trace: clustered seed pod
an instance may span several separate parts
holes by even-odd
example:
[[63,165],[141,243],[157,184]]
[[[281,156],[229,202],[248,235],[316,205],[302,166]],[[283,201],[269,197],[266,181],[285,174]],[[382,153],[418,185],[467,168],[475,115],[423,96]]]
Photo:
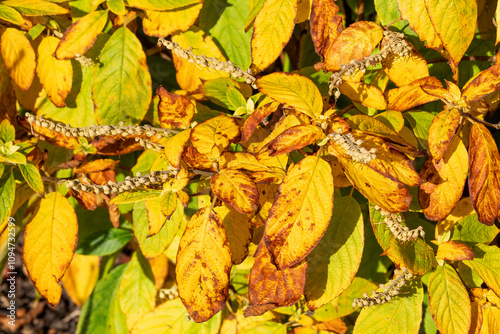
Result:
[[143,175],[138,172],[135,177],[127,176],[124,181],[116,183],[108,180],[108,184],[104,185],[87,184],[77,179],[73,180],[68,180],[62,181],[68,189],[72,189],[77,191],[90,192],[97,194],[103,193],[107,195],[112,194],[121,193],[127,191],[131,191],[144,186],[155,185],[160,185],[166,182],[171,177],[176,175],[178,171],[177,169],[169,168],[168,170],[162,171],[154,171],[149,174]]
[[375,205],[375,209],[379,211],[384,217],[383,223],[384,222],[395,237],[398,240],[402,242],[406,242],[415,240],[419,235],[423,238],[425,237],[425,233],[422,226],[419,226],[418,228],[411,230],[406,226],[403,225],[403,219],[401,214],[394,214],[387,211]]
[[92,59],[85,56],[81,54],[77,53],[75,53],[75,60],[81,64],[82,66],[87,67],[91,66],[92,64]]
[[395,54],[399,56],[409,56],[411,52],[411,48],[404,38],[404,34],[395,32],[390,30],[385,30],[383,34],[385,39],[382,42],[382,50],[376,55],[371,55],[358,60],[353,60],[348,64],[342,64],[339,71],[332,73],[329,82],[329,95],[332,96],[333,94],[336,100],[340,97],[340,92],[338,89],[343,82],[342,77],[345,76],[350,76],[354,74],[356,70],[365,71],[369,66],[373,66],[381,62],[391,54]]
[[372,159],[376,159],[376,147],[369,150],[365,148],[360,146],[364,141],[360,139],[356,140],[352,134],[353,133],[341,134],[340,132],[341,130],[339,128],[338,132],[333,132],[328,135],[329,138],[344,149],[347,155],[351,156],[354,161],[362,163],[369,163]]
[[119,135],[123,137],[143,135],[147,137],[154,137],[158,138],[167,137],[172,133],[177,133],[178,131],[169,129],[155,128],[149,125],[139,126],[130,125],[126,127],[122,121],[118,126],[114,125],[106,125],[75,128],[63,123],[56,122],[46,119],[42,116],[38,116],[28,113],[26,114],[27,120],[30,124],[34,123],[38,126],[44,127],[64,135],[67,137],[82,137],[91,138],[102,135]]
[[139,142],[140,146],[144,147],[144,148],[153,150],[161,152],[166,147],[162,145],[157,143],[154,143],[148,140],[143,139],[139,137],[136,137],[134,141]]
[[401,270],[397,269],[395,271],[395,278],[390,280],[385,284],[380,284],[378,290],[372,292],[370,296],[366,293],[363,296],[363,298],[358,298],[354,299],[352,306],[354,308],[357,306],[361,307],[378,305],[383,304],[393,299],[392,298],[400,293],[400,289],[410,280],[413,278],[413,273],[409,272],[406,267],[402,267]]
[[168,289],[160,289],[159,294],[159,298],[162,299],[166,299],[171,300],[179,297],[179,295],[177,285],[175,285]]
[[161,36],[158,40],[158,44],[164,46],[180,57],[187,60],[189,62],[204,67],[220,71],[225,71],[235,78],[244,78],[246,83],[252,85],[253,88],[257,88],[255,85],[256,78],[252,76],[252,72],[249,68],[245,71],[234,65],[231,61],[223,62],[213,57],[208,57],[204,55],[197,55],[192,52],[192,46],[187,50],[183,48],[177,43],[166,40]]

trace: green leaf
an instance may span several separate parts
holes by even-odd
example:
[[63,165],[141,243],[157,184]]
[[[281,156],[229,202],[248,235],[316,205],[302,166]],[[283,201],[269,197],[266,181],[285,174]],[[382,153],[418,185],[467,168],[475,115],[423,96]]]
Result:
[[435,116],[436,115],[423,111],[410,111],[404,113],[404,116],[411,126],[417,139],[422,147],[427,150],[429,149],[427,140],[429,128]]
[[253,1],[253,6],[251,9],[246,21],[245,26],[245,31],[248,31],[252,27],[256,17],[261,10],[266,0],[255,0],[257,1]]
[[232,87],[228,87],[226,94],[228,102],[230,103],[230,105],[229,109],[231,110],[235,110],[239,108],[240,107],[244,107],[246,110],[246,101],[244,97],[237,89]]
[[161,190],[147,189],[149,190],[141,190],[130,192],[124,192],[118,195],[110,201],[111,204],[124,204],[133,203],[149,199],[159,198],[162,192]]
[[243,69],[249,68],[251,64],[250,43],[252,31],[245,32],[245,21],[250,11],[250,1],[229,0],[222,3],[218,0],[205,0],[200,16],[200,29],[210,34],[216,43],[221,47],[228,59],[238,66]]
[[437,266],[435,270],[431,273],[428,284],[429,298],[429,304],[430,310],[440,332],[444,334],[464,333],[467,334],[471,323],[471,305],[468,293],[455,270],[449,264],[445,263],[444,266]]
[[373,203],[369,202],[370,221],[376,238],[381,247],[384,251],[388,249],[390,245],[393,235],[387,225],[384,221],[385,216],[381,214],[379,210],[376,210]]
[[30,187],[36,192],[43,196],[44,190],[44,185],[39,171],[36,166],[35,166],[31,164],[19,164],[18,166],[24,178]]
[[155,297],[156,293],[155,280],[151,267],[149,263],[138,249],[133,255],[126,270],[123,275],[120,285],[120,302],[121,308],[125,315],[126,315],[128,327],[131,328],[140,317],[154,308],[155,304]]
[[119,317],[122,312],[117,312],[115,305],[115,299],[119,299],[119,284],[127,265],[120,265],[112,270],[105,278],[97,282],[93,292],[87,300],[82,308],[76,334],[92,334],[96,333],[105,334],[114,334],[117,320],[120,318],[122,327],[127,325],[123,323],[124,319]]
[[395,238],[393,238],[388,249],[386,250],[386,254],[399,268],[404,266],[413,273],[419,275],[423,275],[432,270],[436,265],[435,254],[431,246],[429,246],[426,242],[419,238],[412,242],[402,243]]
[[7,119],[4,119],[0,124],[0,140],[4,142],[4,143],[15,140],[15,129]]
[[78,245],[76,251],[77,254],[88,255],[95,255],[102,256],[114,253],[121,249],[132,239],[133,235],[131,230],[119,228],[114,228],[104,231],[99,231],[92,233],[84,238],[79,239]]
[[9,217],[14,203],[16,186],[15,185],[15,181],[13,173],[9,172],[4,172],[0,180],[0,223],[2,223]]
[[325,233],[315,248],[307,257],[308,263],[305,289],[304,293],[309,309],[316,309],[333,300],[349,287],[357,272],[360,264],[364,245],[363,217],[358,203],[351,197],[336,197],[334,205],[332,219]]
[[396,20],[400,19],[401,15],[397,4],[397,0],[375,0],[374,2],[376,11],[379,19],[382,26],[386,26]]
[[139,172],[144,175],[149,173],[154,162],[157,161],[161,154],[162,153],[152,150],[145,150],[137,159],[136,163],[132,169],[132,172],[135,176],[137,172]]
[[128,6],[143,9],[159,11],[170,10],[195,4],[202,2],[204,0],[124,0]]
[[24,23],[24,21],[21,15],[18,11],[13,8],[0,4],[0,19],[7,21],[20,26]]
[[472,268],[497,295],[500,295],[500,248],[496,246],[490,246],[479,244],[472,248],[472,250],[476,256],[472,261],[466,260],[462,262],[471,268]]
[[22,14],[27,16],[31,16],[54,15],[65,14],[69,12],[67,9],[53,3],[41,0],[34,1],[32,0],[8,0],[2,2],[2,5],[8,6],[12,7],[16,9]]
[[111,11],[117,15],[124,15],[127,13],[124,2],[123,0],[107,0],[107,2],[106,2],[109,9]]
[[477,244],[488,244],[492,242],[496,236],[500,231],[495,225],[489,226],[483,224],[479,221],[476,212],[459,220],[453,227],[451,231],[451,240],[456,240],[470,247],[471,247]]
[[104,47],[99,58],[100,63],[95,69],[92,86],[92,92],[97,118],[100,124],[118,124],[122,121],[126,124],[139,124],[146,114],[152,97],[151,78],[146,62],[146,57],[139,40],[128,28],[122,27],[115,31]]
[[4,169],[5,169],[5,165],[1,163],[0,164],[0,179],[3,175]]
[[379,334],[402,333],[418,333],[422,317],[423,287],[420,278],[416,278],[402,287],[400,294],[389,302],[381,305],[377,305],[370,307],[366,307],[362,309],[357,319],[354,327],[353,334],[358,334],[375,333]]
[[[228,78],[218,78],[209,80],[204,83],[203,88],[204,92],[211,102],[228,109],[232,110],[236,110],[240,105],[233,109],[233,104],[228,93],[231,88],[239,93],[244,100],[244,98],[241,93],[237,90],[238,84],[235,80]],[[246,104],[246,100],[243,104],[245,106]]]
[[[6,161],[15,164],[25,164],[27,163],[26,158],[24,155],[19,152],[13,152],[13,153],[3,156],[0,155],[0,162],[2,161]],[[14,148],[17,146],[13,146]]]
[[173,215],[165,223],[157,234],[150,236],[146,206],[144,202],[138,202],[134,204],[133,215],[133,225],[134,233],[138,241],[143,254],[147,258],[152,258],[156,257],[164,251],[170,244],[173,240],[179,228],[184,216],[184,209],[179,199],[177,205],[178,206]]

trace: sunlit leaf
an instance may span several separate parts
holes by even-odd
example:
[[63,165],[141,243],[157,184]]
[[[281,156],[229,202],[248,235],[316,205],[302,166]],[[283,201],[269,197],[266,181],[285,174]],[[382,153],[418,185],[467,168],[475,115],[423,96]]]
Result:
[[147,16],[142,20],[144,33],[149,36],[162,37],[170,35],[178,31],[186,31],[193,25],[199,14],[202,7],[201,3],[165,11],[155,11],[147,10],[146,12]]
[[385,110],[387,106],[384,96],[380,89],[374,86],[361,82],[347,81],[343,81],[339,88],[341,92],[352,100],[360,103],[364,106],[381,110]]
[[195,4],[202,2],[202,0],[125,0],[127,5],[131,7],[148,10],[155,10],[160,11],[171,10]]
[[442,243],[438,245],[437,257],[444,260],[454,261],[471,260],[474,258],[474,254],[468,246],[459,242],[453,241],[447,241]]
[[0,19],[4,20],[11,23],[21,26],[23,25],[24,21],[21,15],[18,11],[13,8],[1,4],[0,7]]
[[429,71],[427,62],[411,43],[407,42],[411,49],[408,55],[398,55],[394,53],[390,54],[383,63],[387,68],[389,79],[398,86],[403,86],[409,84],[414,81],[429,76]]
[[467,101],[473,102],[485,97],[498,89],[500,85],[499,76],[500,78],[500,64],[497,64],[479,73],[468,81],[463,88],[462,93],[463,98]]
[[279,135],[270,143],[269,148],[272,152],[271,156],[273,156],[291,152],[302,148],[308,145],[313,144],[320,139],[325,138],[325,135],[322,129],[316,126],[312,125],[299,125],[290,128],[286,130]]
[[161,194],[161,190],[146,189],[148,190],[141,190],[129,192],[124,192],[119,194],[111,200],[110,204],[124,204],[133,203],[141,201],[148,199],[152,199],[159,198]]
[[1,52],[5,66],[10,76],[13,80],[22,90],[27,91],[30,87],[34,79],[36,64],[36,58],[35,53],[27,37],[20,31],[14,28],[6,28],[0,39],[0,46]]
[[29,164],[19,164],[18,166],[23,176],[27,183],[33,190],[42,195],[44,194],[44,185],[39,171],[35,165]]
[[13,173],[7,173],[7,170],[5,170],[0,179],[0,224],[2,224],[10,215],[14,204],[16,188],[15,179]]
[[160,102],[158,106],[158,114],[162,128],[175,128],[184,129],[188,128],[195,112],[195,105],[186,97],[168,92],[167,90],[160,86],[156,92],[160,98]]
[[445,153],[450,143],[453,138],[458,127],[461,116],[457,108],[450,108],[452,109],[447,109],[437,114],[428,130],[428,140],[429,152],[434,160],[440,160]]
[[416,32],[420,40],[426,42],[426,46],[432,49],[437,49],[441,47],[442,43],[431,22],[428,11],[426,7],[426,1],[424,0],[413,1],[397,0],[399,9],[401,13],[401,17],[405,20],[407,20],[412,30]]
[[165,156],[169,163],[176,168],[180,168],[181,157],[184,150],[185,146],[189,139],[191,133],[191,129],[187,129],[183,131],[170,138],[166,145],[164,150]]
[[311,37],[313,41],[316,53],[323,59],[328,50],[336,38],[341,32],[343,29],[342,20],[342,16],[337,15],[339,8],[333,0],[317,0],[312,2],[311,14],[310,19]]
[[193,128],[190,135],[190,139],[193,145],[200,153],[215,157],[220,156],[229,145],[232,142],[237,141],[240,133],[236,120],[225,115],[221,115],[210,119],[204,122],[199,124]]
[[2,2],[3,5],[13,7],[22,14],[28,16],[56,15],[67,14],[69,10],[58,5],[54,3],[42,0],[33,1],[31,0],[9,0]]
[[[465,244],[471,247],[479,243],[488,244],[492,242],[496,236],[500,231],[495,225],[488,226],[480,222],[476,213],[472,213],[467,215],[461,219],[459,217],[457,222],[453,226],[451,232],[451,240],[455,240]],[[466,198],[467,202],[469,200]]]
[[69,266],[61,280],[62,283],[65,290],[68,294],[73,302],[80,306],[84,305],[85,302],[92,292],[97,281],[99,270],[99,256],[88,256],[75,254]]
[[223,202],[237,210],[239,212],[245,214],[249,214],[257,210],[258,206],[258,191],[256,185],[250,177],[241,171],[229,169],[223,169],[219,173],[212,176],[210,184],[211,183],[212,190],[216,196],[222,200]]
[[413,242],[402,243],[395,238],[392,238],[388,249],[383,253],[386,255],[400,268],[404,266],[413,273],[419,275],[423,275],[431,271],[436,266],[435,254],[432,248],[420,238],[415,239]]
[[385,94],[387,102],[387,109],[389,110],[404,111],[423,104],[437,100],[437,97],[427,94],[421,87],[421,85],[426,85],[441,86],[441,82],[435,77],[432,76],[416,80],[409,84],[401,87],[388,90]]
[[472,261],[465,260],[463,263],[472,268],[497,295],[500,295],[500,248],[496,246],[490,246],[479,244],[472,248],[472,250],[476,256]]

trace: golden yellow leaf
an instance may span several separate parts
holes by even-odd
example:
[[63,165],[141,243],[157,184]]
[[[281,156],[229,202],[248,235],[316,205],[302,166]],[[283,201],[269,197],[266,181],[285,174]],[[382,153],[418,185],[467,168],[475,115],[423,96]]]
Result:
[[293,151],[300,149],[308,145],[313,144],[320,139],[325,138],[325,135],[323,131],[320,127],[312,125],[299,125],[290,128],[286,130],[279,135],[270,143],[269,148],[272,152],[269,156],[274,156],[292,152]]
[[0,48],[4,63],[10,76],[19,88],[25,91],[29,89],[33,81],[35,75],[36,61],[35,53],[27,37],[20,31],[14,28],[6,28],[0,39]]
[[331,71],[339,71],[342,64],[347,64],[352,60],[358,60],[370,55],[382,39],[383,37],[383,30],[377,23],[366,21],[359,21],[352,24],[339,34],[330,47],[325,55],[326,70]]
[[160,199],[160,206],[162,214],[163,214],[168,220],[170,217],[175,211],[177,207],[177,199],[178,197],[176,193],[169,191],[164,191],[161,196]]
[[385,124],[379,120],[373,117],[367,115],[361,114],[357,114],[347,119],[347,122],[351,128],[360,130],[367,133],[373,134],[377,136],[385,138],[403,145],[408,145],[395,131],[390,128]]
[[479,73],[468,81],[464,86],[462,91],[462,95],[465,100],[471,102],[476,101],[483,98],[496,91],[500,85],[500,64],[497,64]]
[[160,98],[160,101],[158,105],[158,114],[160,122],[162,128],[172,128],[187,129],[190,125],[192,119],[195,113],[195,105],[187,98],[183,96],[168,92],[167,90],[160,86],[159,86],[156,91]]
[[169,258],[163,253],[158,256],[154,258],[148,260],[149,263],[154,276],[156,291],[163,287],[169,271]]
[[475,123],[472,127],[469,138],[469,166],[470,172],[468,181],[470,198],[472,204],[478,215],[479,220],[486,225],[493,225],[500,211],[500,155],[496,143],[489,130],[483,125],[479,123]]
[[65,32],[63,37],[57,47],[55,54],[57,59],[68,59],[75,58],[77,54],[83,55],[87,50],[91,48],[94,43],[106,24],[108,17],[108,11],[96,11],[88,14],[83,17],[70,26]]
[[411,49],[408,55],[404,56],[392,53],[386,58],[383,64],[387,69],[390,80],[395,83],[398,87],[406,85],[416,80],[429,76],[429,71],[427,63],[425,59],[410,42],[406,41]]
[[91,255],[84,255],[74,254],[72,261],[61,280],[65,290],[68,294],[73,302],[79,306],[83,306],[83,305],[92,292],[97,281],[99,270],[99,256]]
[[180,241],[176,264],[176,273],[179,295],[192,318],[197,322],[206,321],[223,308],[228,295],[229,279],[229,274],[231,266],[231,253],[224,228],[220,216],[208,207],[204,207],[196,212],[190,220]]
[[231,251],[232,263],[236,265],[241,263],[248,256],[248,246],[250,243],[252,236],[252,226],[250,222],[250,218],[246,215],[240,213],[227,205],[223,205],[214,208],[214,210],[220,217],[224,226]]
[[201,10],[203,3],[199,3],[194,5],[179,8],[171,10],[161,11],[154,11],[146,10],[146,16],[142,21],[144,33],[149,36],[164,37],[172,34],[178,31],[182,32],[188,30],[195,22]]
[[446,151],[458,127],[461,117],[457,108],[443,110],[435,116],[428,131],[428,138],[429,152],[434,160],[440,160]]
[[277,197],[269,213],[264,234],[266,245],[278,269],[288,268],[300,262],[307,256],[320,240],[327,228],[332,214],[333,206],[333,180],[330,165],[323,159],[313,156],[308,156],[292,167],[288,172],[279,188]]
[[253,72],[257,73],[262,71],[274,62],[279,56],[291,37],[295,23],[294,21],[297,14],[297,0],[270,0],[265,2],[261,10],[255,19],[254,25],[254,29],[251,42],[252,68]]
[[387,109],[389,110],[404,111],[423,104],[437,100],[439,98],[428,94],[420,87],[423,85],[442,86],[441,82],[436,77],[430,76],[428,77],[416,80],[409,84],[401,87],[389,90],[385,94],[387,101]]
[[374,86],[360,82],[347,81],[343,81],[339,88],[341,92],[352,100],[360,103],[364,106],[374,108],[380,110],[385,110],[387,106],[384,96],[381,90]]
[[268,166],[257,159],[255,155],[251,153],[233,152],[225,152],[223,156],[225,163],[221,167],[233,169],[244,169],[251,172],[263,172],[271,170],[270,166]]
[[1,3],[4,5],[9,6],[14,8],[22,14],[26,16],[58,15],[65,14],[69,12],[69,10],[49,1],[39,0],[35,1],[29,0],[8,0]]
[[164,225],[168,218],[162,213],[162,204],[161,206],[162,199],[159,197],[152,199],[145,199],[145,205],[147,213],[148,222],[149,230],[149,236],[155,235],[162,229]]
[[436,226],[436,239],[438,240],[439,236],[445,232],[450,231],[457,222],[465,217],[474,213],[474,209],[472,205],[469,196],[461,199],[453,209],[451,213],[443,220],[439,221]]
[[433,161],[432,157],[428,157],[420,173],[422,179],[428,180],[420,186],[418,195],[420,205],[426,217],[431,220],[440,220],[445,218],[452,210],[461,198],[468,171],[468,160],[467,151],[461,139],[456,135],[452,140],[441,160],[437,161]]
[[412,30],[416,32],[421,41],[425,41],[428,48],[437,50],[443,45],[431,22],[426,6],[425,0],[410,1],[402,0],[397,0],[399,9],[401,13],[401,17],[406,20],[407,20]]
[[[173,56],[174,63],[176,70],[176,78],[178,83],[181,88],[187,91],[194,91],[202,86],[202,80],[208,80],[223,77],[229,77],[228,73],[221,71],[211,71],[206,68],[202,68],[188,61],[174,53]],[[172,41],[179,44],[183,48],[188,49],[192,46],[197,55],[204,55],[208,57],[214,57],[221,61],[225,61],[225,58],[217,46],[208,35],[204,37],[204,32],[193,26],[187,31],[182,33],[176,34],[172,36]]]
[[189,139],[191,134],[191,129],[187,129],[177,134],[171,138],[169,140],[165,146],[164,151],[165,156],[169,163],[176,168],[180,168],[181,157],[184,150],[185,146]]
[[340,10],[333,0],[317,0],[312,2],[311,14],[310,19],[311,35],[315,48],[316,53],[323,59],[328,50],[336,38],[341,32],[343,29],[342,20],[342,16],[337,14]]
[[469,247],[462,243],[455,241],[447,241],[442,243],[438,245],[437,257],[444,260],[454,261],[471,260],[474,258],[474,254]]
[[23,250],[23,258],[29,275],[35,286],[41,295],[47,299],[50,304],[57,305],[60,299],[62,289],[58,282],[64,274],[71,262],[77,243],[78,226],[75,212],[72,206],[67,199],[58,192],[52,192],[42,199],[26,228]]
[[211,183],[212,190],[216,196],[222,200],[222,201],[242,214],[249,214],[257,210],[258,206],[258,191],[256,185],[249,176],[242,172],[237,170],[228,169],[224,169],[212,176],[210,184]]
[[497,319],[500,319],[500,308],[493,306],[486,306],[482,313],[482,318],[483,322],[479,334],[492,334],[500,332],[500,321]]
[[70,60],[57,60],[53,55],[59,42],[58,38],[52,36],[48,36],[43,39],[38,48],[38,58],[37,73],[40,79],[41,84],[47,93],[48,98],[58,107],[62,107],[66,106],[65,100],[70,91],[71,91],[73,78],[73,69]]
[[191,130],[190,139],[193,145],[197,150],[198,152],[215,158],[220,156],[229,145],[232,142],[237,142],[240,134],[239,127],[235,118],[231,118],[225,115],[221,115],[210,119],[197,125]]
[[258,144],[255,148],[253,153],[257,153],[262,151],[262,149],[268,145],[273,140],[279,135],[287,129],[297,125],[300,125],[301,123],[297,116],[296,116],[292,114],[285,117],[280,123],[276,125],[272,132],[263,139],[263,141]]
[[303,293],[306,277],[307,262],[304,261],[295,266],[280,270],[272,262],[270,254],[263,239],[262,239],[257,249],[255,256],[255,263],[250,273],[249,284],[249,299],[250,305],[244,312],[245,317],[262,315],[267,311],[282,306],[288,306],[293,304],[300,299]]

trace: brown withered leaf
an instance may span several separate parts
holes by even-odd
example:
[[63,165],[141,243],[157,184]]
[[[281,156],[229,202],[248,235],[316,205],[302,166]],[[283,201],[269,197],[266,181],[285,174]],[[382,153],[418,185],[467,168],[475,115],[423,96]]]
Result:
[[445,260],[453,261],[474,260],[475,255],[469,247],[462,243],[455,241],[447,241],[439,244],[437,252],[437,258]]
[[244,312],[245,317],[261,315],[267,311],[278,307],[291,305],[298,301],[301,297],[304,289],[306,276],[307,262],[303,261],[292,267],[280,270],[271,262],[271,257],[263,239],[262,239],[258,246],[255,256],[255,263],[250,273],[249,284],[249,299],[250,305]]
[[497,217],[500,210],[500,155],[494,139],[488,129],[483,125],[479,123],[475,123],[472,127],[469,139],[469,168],[470,172],[468,182],[470,198],[472,204],[478,215],[478,220],[487,225],[493,225]]
[[311,37],[313,41],[316,53],[324,60],[324,57],[330,47],[336,38],[343,30],[342,20],[342,16],[336,15],[339,11],[339,7],[336,5],[334,0],[314,0],[312,4],[310,19],[310,25]]
[[279,107],[279,103],[273,102],[265,105],[256,109],[245,121],[241,129],[241,137],[240,142],[246,142],[252,135],[260,122],[261,122]]
[[94,183],[99,185],[103,185],[108,184],[109,181],[116,182],[116,178],[115,171],[109,169],[107,170],[91,173],[89,173],[89,177],[92,181]]
[[48,152],[46,149],[43,153],[36,145],[26,156],[26,159],[36,166],[39,171],[44,165],[47,160],[48,156]]
[[72,189],[70,189],[69,194],[76,199],[80,206],[86,210],[95,210],[97,207],[97,201],[96,197],[97,195],[92,192],[87,193],[87,192],[80,191],[76,191]]
[[107,155],[121,155],[143,149],[138,142],[135,141],[135,138],[124,138],[120,136],[99,136],[94,139],[89,145],[96,148],[98,154]]
[[452,140],[441,160],[435,161],[430,156],[426,160],[423,167],[420,172],[421,178],[426,181],[420,186],[418,194],[419,202],[424,214],[428,219],[436,221],[446,218],[461,198],[468,170],[468,160],[467,151],[461,139],[456,135]]
[[114,168],[119,162],[119,160],[105,159],[97,159],[99,160],[95,160],[88,162],[73,170],[74,173],[91,173],[103,171],[109,169],[114,169]]
[[442,86],[441,82],[436,77],[430,76],[429,77],[418,79],[407,85],[397,88],[389,90],[385,93],[387,104],[387,109],[389,110],[404,111],[426,103],[438,100],[438,97],[427,94],[421,87],[422,85]]
[[195,169],[212,172],[216,172],[215,167],[214,169],[213,162],[206,155],[202,154],[196,150],[196,148],[190,146],[185,148],[184,152],[182,154],[182,159],[186,164],[189,169]]
[[497,90],[500,86],[500,64],[497,64],[479,73],[474,77],[469,80],[464,86],[462,90],[462,95],[465,100],[471,102],[476,101],[483,98]]
[[300,125],[301,123],[298,117],[292,114],[289,114],[278,123],[276,125],[271,133],[266,137],[258,145],[254,150],[254,153],[262,152],[263,148],[267,147],[272,140],[287,129],[297,125]]
[[320,139],[325,138],[325,135],[322,129],[316,126],[312,125],[298,125],[287,129],[279,135],[269,144],[269,148],[271,152],[270,157],[274,156],[279,155],[297,150],[314,143]]
[[18,117],[16,122],[27,130],[27,131],[32,133],[39,138],[51,144],[62,147],[70,149],[75,149],[79,144],[78,140],[73,137],[67,137],[60,133],[42,126],[38,125],[34,122],[30,125],[27,120],[27,118]]
[[200,153],[208,155],[211,157],[219,157],[231,143],[238,142],[240,135],[239,127],[235,118],[228,117],[224,114],[210,119],[195,126],[192,130],[190,136],[191,143]]
[[184,151],[186,145],[190,137],[191,129],[187,129],[179,133],[178,133],[168,140],[165,146],[164,151],[165,156],[169,163],[176,168],[180,168],[181,164],[181,158]]
[[188,128],[195,113],[195,105],[189,99],[184,96],[168,92],[168,91],[160,85],[155,92],[160,96],[160,101],[158,105],[158,112],[160,123],[162,128],[173,128],[186,129]]
[[250,214],[258,209],[258,197],[259,195],[257,187],[250,177],[243,172],[237,170],[227,169],[222,169],[219,173],[212,176],[210,184],[211,183],[213,193],[224,202],[242,214]]
[[451,141],[454,136],[459,124],[461,116],[457,108],[453,108],[451,109],[443,110],[435,116],[428,131],[428,144],[430,153],[434,160],[440,160],[443,156]]

